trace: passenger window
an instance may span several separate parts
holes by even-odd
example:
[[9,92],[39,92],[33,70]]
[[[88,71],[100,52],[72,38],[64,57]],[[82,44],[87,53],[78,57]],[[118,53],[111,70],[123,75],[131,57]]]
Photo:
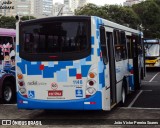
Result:
[[115,53],[115,57],[116,61],[118,61],[125,60],[127,57],[126,43],[126,39],[125,32],[124,31],[114,30],[114,39]]
[[102,55],[104,64],[107,64],[108,62],[108,54],[106,40],[106,34],[105,29],[102,25],[100,28],[100,40]]

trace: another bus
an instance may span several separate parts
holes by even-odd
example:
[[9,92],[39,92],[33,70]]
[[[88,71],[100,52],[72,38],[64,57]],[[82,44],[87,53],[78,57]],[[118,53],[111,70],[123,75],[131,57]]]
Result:
[[149,67],[147,68],[152,67],[160,67],[160,39],[144,39],[145,51],[145,61],[146,67]]
[[16,100],[16,90],[15,73],[15,45],[16,31],[17,30],[13,29],[0,28],[0,98],[3,103],[14,103]]
[[21,21],[17,22],[17,26],[16,63],[16,71],[17,93],[17,105],[19,109],[43,109],[88,110],[111,110],[116,104],[120,103],[124,104],[129,93],[140,88],[141,78],[141,69],[144,68],[142,62],[143,58],[142,45],[142,34],[141,32],[95,16],[64,16],[60,17],[52,17],[21,22]]

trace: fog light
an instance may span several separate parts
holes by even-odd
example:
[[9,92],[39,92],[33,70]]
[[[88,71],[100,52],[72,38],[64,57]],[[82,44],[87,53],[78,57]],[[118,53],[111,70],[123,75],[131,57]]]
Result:
[[91,72],[89,74],[90,79],[91,78],[95,78],[95,73]]
[[18,79],[23,79],[23,75],[21,74],[19,74],[17,75]]

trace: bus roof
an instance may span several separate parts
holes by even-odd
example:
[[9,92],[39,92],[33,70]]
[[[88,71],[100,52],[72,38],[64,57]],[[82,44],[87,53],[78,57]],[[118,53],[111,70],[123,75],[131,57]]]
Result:
[[14,29],[0,28],[0,36],[16,36],[16,30]]

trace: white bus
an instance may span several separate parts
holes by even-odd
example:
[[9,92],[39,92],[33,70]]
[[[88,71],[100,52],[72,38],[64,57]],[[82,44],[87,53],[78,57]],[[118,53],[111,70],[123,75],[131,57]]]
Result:
[[140,80],[142,66],[141,62],[143,56],[141,39],[142,37],[141,32],[95,16],[63,16],[61,17],[52,17],[21,22],[21,21],[17,22],[17,39],[16,68],[17,95],[18,99],[17,104],[19,109],[50,109],[83,110],[110,110],[117,104],[121,102],[125,103],[127,95],[130,92],[140,88],[141,78]]
[[144,39],[145,54],[145,61],[146,67],[160,67],[160,39]]

